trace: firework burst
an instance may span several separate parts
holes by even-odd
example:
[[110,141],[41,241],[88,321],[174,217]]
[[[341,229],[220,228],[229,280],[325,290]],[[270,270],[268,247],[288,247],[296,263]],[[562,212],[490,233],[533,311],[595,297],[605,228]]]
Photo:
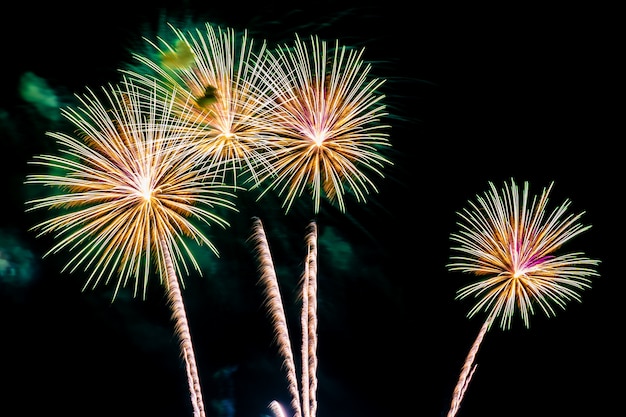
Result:
[[266,47],[265,42],[257,43],[246,32],[238,33],[232,29],[219,27],[206,23],[203,30],[199,29],[183,31],[169,24],[173,40],[169,41],[159,37],[157,42],[146,39],[152,50],[147,54],[133,53],[134,58],[140,63],[139,68],[122,71],[141,84],[151,86],[157,79],[161,93],[169,96],[172,91],[179,91],[180,98],[174,107],[180,117],[192,117],[202,128],[192,140],[210,164],[224,167],[222,174],[230,174],[230,179],[236,183],[238,176],[243,175],[249,180],[258,183],[257,172],[260,168],[270,169],[264,155],[274,147],[272,128],[267,122],[273,106],[261,77],[262,58]]
[[134,295],[140,291],[145,296],[152,267],[156,267],[160,283],[166,287],[169,304],[185,362],[195,417],[205,416],[195,358],[179,283],[182,272],[189,273],[186,258],[202,273],[186,240],[193,239],[197,244],[206,245],[217,254],[217,250],[202,229],[215,224],[225,227],[229,224],[217,213],[218,209],[235,210],[231,189],[218,182],[207,182],[211,177],[210,165],[198,163],[196,152],[185,144],[197,131],[189,122],[193,116],[181,118],[172,116],[171,109],[176,99],[174,94],[165,100],[154,91],[147,96],[127,79],[122,86],[103,88],[101,97],[91,91],[79,98],[82,108],[64,110],[63,114],[76,129],[76,136],[60,133],[50,133],[57,143],[63,155],[42,155],[35,157],[31,163],[48,169],[50,173],[28,175],[25,183],[42,185],[57,190],[55,194],[27,202],[27,210],[46,209],[58,210],[58,214],[36,225],[37,235],[52,234],[57,242],[44,256],[66,250],[73,254],[62,271],[90,270],[84,289],[102,282],[116,281],[113,300],[119,289],[130,281],[134,281]]
[[315,213],[319,211],[321,198],[325,196],[331,202],[336,202],[341,211],[345,211],[345,194],[351,194],[360,202],[365,201],[370,191],[377,191],[375,184],[367,175],[372,172],[382,177],[382,167],[390,162],[380,151],[390,145],[387,130],[389,126],[380,122],[385,115],[385,106],[380,102],[385,96],[376,92],[385,81],[370,76],[370,65],[363,61],[363,50],[350,49],[335,43],[334,47],[328,47],[325,42],[312,35],[309,43],[296,36],[294,44],[281,46],[272,51],[268,51],[264,69],[265,79],[273,96],[275,107],[270,113],[272,130],[280,137],[279,145],[272,155],[272,169],[266,169],[261,177],[270,183],[261,195],[272,189],[277,190],[279,195],[284,197],[283,207],[289,211],[295,199],[305,191],[312,193]]
[[572,300],[581,301],[579,292],[590,287],[591,278],[598,275],[595,269],[599,261],[587,258],[580,252],[555,254],[563,245],[591,227],[582,225],[579,221],[584,213],[567,214],[571,202],[567,200],[551,212],[547,212],[548,197],[553,185],[542,191],[541,197],[530,200],[528,183],[525,183],[521,197],[517,186],[512,179],[499,193],[494,184],[490,183],[491,190],[470,203],[470,208],[461,212],[460,232],[451,235],[451,239],[460,245],[451,248],[460,254],[451,257],[452,262],[447,266],[450,271],[460,271],[480,276],[480,280],[459,290],[457,298],[475,297],[479,299],[469,313],[469,318],[482,310],[490,312],[488,316],[501,317],[500,324],[503,329],[509,328],[515,312],[519,312],[526,326],[529,327],[529,316],[533,314],[535,304],[548,316],[555,316],[554,305],[564,309],[567,302]]
[[60,209],[57,215],[33,227],[41,234],[53,234],[58,241],[44,256],[66,249],[74,253],[63,269],[72,272],[80,268],[91,271],[84,287],[95,287],[102,279],[107,283],[116,277],[116,291],[133,280],[135,295],[140,289],[145,296],[152,262],[156,267],[161,283],[166,283],[164,249],[172,254],[177,273],[181,277],[181,267],[188,273],[187,259],[200,271],[185,238],[190,237],[198,243],[206,245],[217,254],[217,249],[205,235],[199,224],[229,226],[214,208],[234,209],[232,188],[210,180],[210,166],[198,164],[197,156],[184,142],[196,133],[194,127],[169,114],[155,111],[169,107],[154,96],[145,96],[128,81],[125,86],[102,88],[104,100],[91,91],[80,98],[81,108],[64,110],[64,116],[78,129],[75,137],[61,132],[48,133],[57,141],[63,155],[38,155],[29,163],[49,169],[50,173],[28,175],[26,184],[38,184],[56,189],[58,193],[27,202],[27,211],[38,209]]
[[458,223],[460,231],[451,235],[451,240],[459,245],[452,248],[456,253],[447,266],[450,271],[459,271],[476,275],[481,279],[460,289],[457,294],[457,300],[472,296],[478,299],[468,314],[470,318],[480,311],[486,311],[488,315],[466,359],[453,395],[448,417],[456,415],[468,385],[476,368],[474,360],[485,334],[499,316],[501,329],[509,329],[514,315],[518,312],[527,328],[536,304],[548,317],[555,316],[555,306],[564,309],[568,301],[581,301],[580,292],[591,287],[591,278],[599,275],[596,269],[600,262],[587,257],[581,252],[559,254],[555,253],[573,238],[588,230],[592,226],[579,223],[584,212],[567,214],[571,203],[568,199],[552,210],[548,211],[549,196],[553,183],[538,196],[529,197],[529,185],[526,181],[521,195],[513,178],[500,191],[491,182],[489,191],[477,196],[475,202],[458,214],[462,218]]

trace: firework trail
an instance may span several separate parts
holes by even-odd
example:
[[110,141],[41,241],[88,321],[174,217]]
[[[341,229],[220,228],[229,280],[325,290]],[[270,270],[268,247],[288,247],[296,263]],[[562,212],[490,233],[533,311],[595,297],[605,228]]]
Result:
[[204,228],[216,224],[225,228],[229,224],[217,213],[217,209],[235,210],[232,189],[213,180],[211,165],[199,164],[196,152],[186,144],[197,132],[192,116],[182,118],[172,114],[173,103],[177,100],[175,93],[166,97],[157,95],[156,88],[148,92],[135,87],[131,81],[127,80],[120,85],[102,88],[102,98],[93,92],[78,97],[82,106],[64,110],[63,114],[75,127],[75,136],[59,132],[50,133],[60,149],[61,155],[38,155],[30,163],[45,169],[49,172],[27,175],[26,183],[42,185],[57,191],[53,194],[27,202],[27,211],[44,209],[53,210],[57,213],[33,227],[38,236],[51,233],[57,241],[43,256],[47,256],[66,250],[72,254],[62,271],[90,271],[83,289],[115,281],[114,300],[121,287],[133,282],[134,296],[141,292],[144,298],[154,267],[160,283],[165,287],[188,375],[194,415],[203,417],[205,413],[192,342],[179,283],[183,286],[182,273],[189,274],[188,261],[201,273],[187,240],[207,246],[217,255],[217,249],[204,233]]
[[499,316],[501,329],[509,329],[515,312],[519,313],[526,327],[529,328],[529,318],[534,312],[534,304],[538,305],[547,317],[556,315],[553,305],[564,309],[567,302],[574,300],[581,302],[580,292],[591,287],[591,278],[599,275],[595,269],[601,261],[588,258],[581,252],[557,254],[557,250],[572,239],[591,228],[580,223],[583,212],[576,214],[566,214],[571,204],[568,199],[551,211],[547,211],[548,199],[553,183],[538,197],[529,198],[529,182],[525,182],[521,197],[517,185],[513,179],[499,191],[490,181],[490,191],[476,197],[476,202],[469,202],[469,207],[458,213],[461,219],[458,223],[460,231],[451,235],[451,240],[459,245],[451,248],[458,254],[452,256],[447,268],[451,271],[459,271],[476,275],[479,280],[460,289],[457,293],[457,300],[472,296],[478,299],[467,316],[473,316],[482,310],[489,314],[466,360],[453,395],[448,417],[456,415],[475,368],[474,359],[486,333]]

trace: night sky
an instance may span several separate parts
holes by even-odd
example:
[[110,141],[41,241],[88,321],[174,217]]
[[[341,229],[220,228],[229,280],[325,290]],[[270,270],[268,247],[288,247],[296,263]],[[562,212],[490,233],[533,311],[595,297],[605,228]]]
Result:
[[[294,33],[365,48],[364,59],[372,64],[372,74],[387,80],[382,88],[390,116],[393,165],[378,182],[379,190],[365,205],[350,201],[345,214],[326,204],[315,219],[319,227],[318,306],[318,417],[445,416],[463,361],[486,316],[467,317],[470,300],[455,300],[455,295],[472,277],[446,271],[457,214],[475,196],[510,179],[529,181],[533,195],[554,181],[551,204],[572,200],[572,212],[586,212],[581,221],[593,228],[572,240],[569,249],[602,261],[591,289],[550,319],[537,310],[527,330],[518,316],[508,332],[494,326],[487,334],[476,359],[478,366],[457,416],[461,417],[617,415],[624,390],[624,285],[620,236],[624,236],[622,126],[616,127],[622,95],[617,69],[622,49],[617,48],[616,10],[451,6],[397,2],[309,2],[299,6],[286,2],[236,3],[113,0],[75,8],[58,1],[36,6],[20,1],[3,14],[3,91],[0,97],[0,171],[5,189],[0,227],[0,329],[2,333],[0,416],[85,415],[175,417],[192,416],[185,371],[163,290],[155,279],[144,301],[125,289],[111,304],[112,287],[83,290],[81,273],[59,274],[68,254],[41,258],[52,242],[29,231],[39,216],[23,212],[30,192],[23,183],[31,156],[53,149],[45,132],[63,127],[57,107],[44,100],[27,101],[19,92],[20,77],[29,72],[46,82],[61,106],[75,104],[73,94],[119,80],[118,69],[131,61],[130,52],[155,33],[159,22],[209,22],[242,30],[271,44],[291,41]],[[296,291],[303,265],[305,229],[312,218],[304,209],[285,216],[277,203],[243,196],[227,230],[211,230],[221,258],[207,250],[200,258],[207,274],[186,276],[184,296],[209,417],[259,417],[270,414],[267,404],[275,399],[287,406],[291,399],[258,282],[257,264],[250,241],[253,215],[262,219],[274,256],[296,353],[299,346],[299,307]]]

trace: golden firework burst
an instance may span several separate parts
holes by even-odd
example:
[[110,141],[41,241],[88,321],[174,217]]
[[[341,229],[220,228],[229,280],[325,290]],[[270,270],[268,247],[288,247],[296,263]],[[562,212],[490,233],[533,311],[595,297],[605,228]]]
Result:
[[84,285],[94,287],[103,279],[107,282],[117,278],[115,291],[133,280],[135,295],[140,289],[145,296],[151,267],[155,265],[161,282],[165,284],[166,250],[173,258],[177,274],[181,278],[181,268],[188,273],[187,260],[200,270],[186,241],[187,236],[218,253],[202,227],[215,224],[225,227],[229,225],[214,208],[235,209],[232,188],[212,181],[212,168],[206,164],[199,164],[196,153],[185,143],[197,133],[191,117],[179,118],[170,113],[175,93],[163,102],[163,95],[157,98],[155,88],[149,96],[127,80],[123,85],[103,87],[101,96],[92,91],[78,98],[83,107],[65,109],[63,114],[76,129],[75,136],[56,131],[48,134],[55,139],[62,155],[37,155],[30,163],[44,168],[47,172],[27,175],[26,184],[38,184],[57,190],[54,194],[27,201],[27,211],[42,209],[58,209],[56,215],[32,227],[39,235],[52,234],[58,240],[44,256],[66,249],[73,253],[63,270],[75,271],[80,268],[91,271]]
[[240,176],[244,176],[247,181],[258,182],[257,171],[270,167],[265,159],[274,141],[271,127],[267,122],[273,107],[260,73],[266,42],[256,42],[247,33],[206,23],[203,27],[184,31],[169,24],[173,40],[169,41],[160,37],[157,42],[145,39],[151,48],[149,52],[132,54],[140,66],[122,71],[140,85],[147,85],[149,89],[157,81],[159,91],[166,96],[171,95],[172,91],[178,91],[179,98],[174,104],[174,111],[181,117],[192,117],[202,127],[192,139],[199,152],[211,165],[223,167],[222,174],[229,175],[228,180],[236,184]]
[[262,172],[262,180],[270,183],[261,195],[274,188],[284,199],[283,207],[289,211],[295,199],[306,191],[312,194],[315,213],[319,211],[321,198],[325,196],[329,201],[337,203],[341,211],[345,211],[345,195],[351,194],[360,202],[365,201],[370,191],[377,191],[376,185],[367,174],[373,173],[382,177],[382,166],[392,163],[383,155],[382,150],[390,145],[388,131],[389,126],[380,121],[387,114],[381,100],[385,97],[377,91],[384,81],[370,76],[371,66],[362,59],[364,51],[341,46],[337,40],[332,48],[326,42],[313,35],[308,42],[296,37],[294,45],[281,45],[272,51],[268,50],[264,68],[264,78],[269,86],[275,106],[269,114],[271,129],[281,138],[272,155],[272,167]]
[[526,326],[529,327],[529,315],[533,314],[535,304],[548,316],[555,316],[554,305],[563,308],[570,299],[580,301],[579,292],[590,287],[591,278],[598,275],[596,268],[600,261],[588,258],[581,252],[557,254],[557,250],[572,239],[591,228],[578,222],[584,213],[567,214],[571,202],[567,200],[550,212],[547,211],[548,197],[553,184],[543,190],[539,198],[530,199],[528,181],[524,185],[521,196],[516,182],[512,180],[499,192],[492,182],[488,191],[460,213],[459,232],[452,234],[451,239],[460,245],[451,248],[459,254],[450,257],[452,261],[448,266],[449,271],[460,271],[477,275],[481,280],[459,289],[457,299],[475,296],[479,299],[469,313],[470,317],[482,310],[488,311],[491,318],[501,317],[500,326],[508,329],[515,312],[519,312]]

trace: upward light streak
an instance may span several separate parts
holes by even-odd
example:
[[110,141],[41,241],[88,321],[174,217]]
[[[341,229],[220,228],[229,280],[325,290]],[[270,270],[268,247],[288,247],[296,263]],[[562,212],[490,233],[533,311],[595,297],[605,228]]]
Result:
[[[283,363],[287,374],[288,388],[292,398],[291,405],[295,413],[294,417],[315,417],[317,409],[317,234],[317,227],[314,222],[310,223],[306,237],[307,251],[304,270],[300,284],[302,305],[301,310],[301,374],[299,391],[297,374],[286,317],[269,245],[261,220],[255,217],[252,236],[259,262],[260,282],[264,288],[266,308],[274,326],[275,340],[279,348],[279,352],[283,358]],[[277,417],[284,417],[284,411],[278,402],[272,401],[269,407]]]

